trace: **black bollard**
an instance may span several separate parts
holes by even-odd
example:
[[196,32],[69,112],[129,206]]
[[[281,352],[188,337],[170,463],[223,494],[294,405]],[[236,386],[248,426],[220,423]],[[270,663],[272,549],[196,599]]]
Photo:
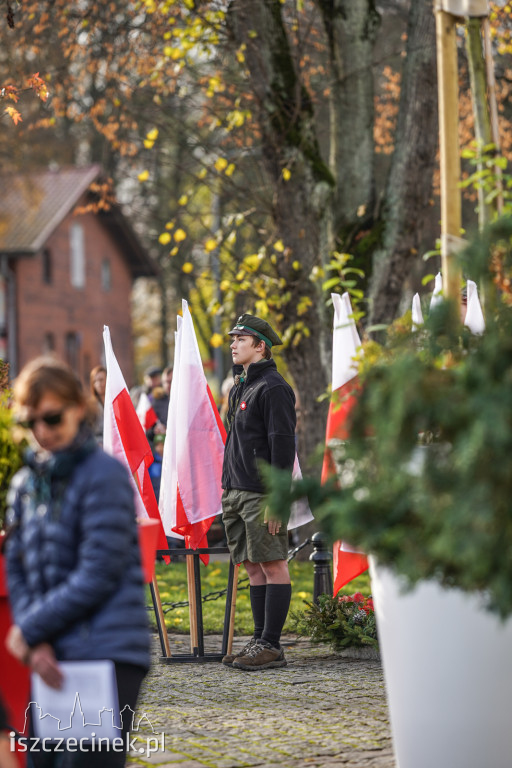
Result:
[[332,597],[333,587],[331,565],[332,555],[330,550],[327,545],[327,538],[323,533],[318,532],[313,535],[311,539],[314,548],[313,552],[308,559],[313,562],[314,567],[313,601],[317,604],[319,595],[326,594]]

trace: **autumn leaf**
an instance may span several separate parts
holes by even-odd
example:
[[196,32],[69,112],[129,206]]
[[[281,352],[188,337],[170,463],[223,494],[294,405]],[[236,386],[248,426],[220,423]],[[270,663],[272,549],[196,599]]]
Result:
[[204,247],[205,252],[210,252],[214,250],[217,246],[217,242],[214,238],[210,238],[205,242]]
[[182,271],[187,274],[191,273],[193,271],[194,267],[194,265],[190,262],[185,262],[182,267]]
[[139,182],[143,182],[147,180],[149,177],[149,171],[147,170],[145,170],[138,174],[138,178]]
[[219,157],[216,161],[215,163],[215,167],[218,172],[220,172],[224,170],[228,165],[228,161],[223,157]]
[[187,235],[185,231],[183,229],[179,228],[175,231],[174,236],[174,238],[176,242],[180,242],[186,239]]
[[209,344],[214,348],[218,348],[222,346],[224,342],[222,335],[218,333],[215,333],[211,336]]
[[160,235],[158,239],[160,244],[164,245],[168,244],[171,240],[171,235],[169,232],[165,232],[161,234]]
[[3,87],[0,91],[0,97],[7,98],[17,103],[19,99],[19,89],[11,85]]
[[14,125],[16,125],[20,122],[22,122],[22,118],[21,115],[18,110],[11,106],[5,108],[4,112],[8,114],[10,116],[14,123]]
[[39,76],[39,72],[37,72],[28,79],[28,87],[32,88],[41,101],[46,102],[48,98],[48,89],[46,84],[44,80]]

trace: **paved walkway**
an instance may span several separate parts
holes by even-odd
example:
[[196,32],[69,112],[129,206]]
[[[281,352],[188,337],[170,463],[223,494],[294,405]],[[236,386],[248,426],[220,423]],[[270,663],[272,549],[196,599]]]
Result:
[[[382,670],[379,660],[345,658],[331,653],[328,646],[312,644],[305,640],[288,637],[283,639],[288,663],[286,668],[256,672],[248,672],[227,668],[217,662],[163,665],[158,663],[159,645],[155,640],[154,649],[155,659],[142,691],[136,721],[145,713],[154,731],[142,719],[134,746],[144,754],[131,751],[128,763],[130,767],[155,765],[164,768],[296,768],[307,766],[314,768],[395,768],[392,750]],[[188,637],[170,636],[171,653],[189,653]],[[205,637],[205,651],[219,652],[221,637]],[[239,648],[246,640],[235,637],[234,648]],[[148,743],[156,750],[156,737],[159,741],[158,751],[151,755]],[[164,732],[165,750],[160,749]],[[152,735],[154,742],[146,741]]]

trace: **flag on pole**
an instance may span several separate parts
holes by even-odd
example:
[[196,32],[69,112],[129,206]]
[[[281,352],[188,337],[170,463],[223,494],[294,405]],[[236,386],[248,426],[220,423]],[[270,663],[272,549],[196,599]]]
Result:
[[[332,396],[328,415],[326,433],[326,447],[322,472],[322,483],[336,473],[334,462],[329,445],[334,440],[347,440],[349,436],[347,422],[351,411],[357,400],[355,393],[358,387],[357,374],[357,363],[353,360],[361,344],[352,313],[352,309],[348,292],[341,295],[331,294],[334,310],[333,334],[332,375]],[[334,596],[347,583],[365,571],[369,566],[365,555],[344,542],[338,541],[333,545],[333,592]]]
[[430,310],[431,310],[442,302],[443,298],[443,285],[441,272],[438,272],[435,277],[435,281],[434,290],[431,298],[430,305]]
[[137,518],[149,517],[159,522],[157,549],[167,549],[167,542],[147,467],[153,462],[152,452],[132,402],[120,368],[114,353],[108,326],[104,326],[103,334],[107,374],[104,413],[104,435],[103,440],[104,450],[115,457],[125,465],[129,472],[134,489],[136,512]]
[[137,415],[145,432],[152,428],[158,421],[158,418],[154,410],[150,400],[146,392],[142,392],[140,395],[136,410]]
[[[162,473],[159,505],[166,533],[171,536],[177,533],[184,537],[187,548],[195,549],[207,546],[206,534],[217,514],[221,513],[221,479],[226,433],[205,376],[188,302],[182,300],[182,318],[178,317],[178,329],[175,336],[175,354],[169,406],[166,438],[162,463]],[[207,562],[209,558],[202,556],[203,562]]]
[[472,333],[476,335],[480,335],[484,333],[485,329],[485,321],[478,295],[477,285],[474,281],[467,279],[467,308],[464,325],[469,328]]
[[420,298],[418,293],[415,293],[413,297],[412,306],[412,330],[415,331],[419,330],[424,324],[424,320],[421,307],[421,303]]

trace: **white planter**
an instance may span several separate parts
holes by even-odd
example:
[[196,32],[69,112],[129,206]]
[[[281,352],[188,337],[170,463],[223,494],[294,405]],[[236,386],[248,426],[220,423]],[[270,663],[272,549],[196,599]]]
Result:
[[433,582],[424,582],[408,593],[401,593],[401,582],[390,570],[377,565],[374,558],[370,558],[370,572],[391,722],[392,732],[398,768],[510,768],[512,764],[512,618],[504,623],[481,607],[477,596],[443,588]]

